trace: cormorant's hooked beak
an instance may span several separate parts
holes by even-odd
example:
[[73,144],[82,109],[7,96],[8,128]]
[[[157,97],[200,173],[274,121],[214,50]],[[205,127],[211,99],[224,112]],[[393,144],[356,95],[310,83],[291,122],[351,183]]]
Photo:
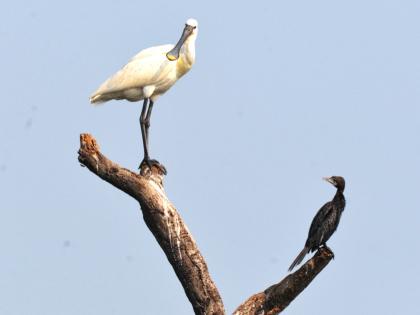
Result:
[[337,185],[336,184],[333,178],[331,177],[323,177],[323,181],[324,180],[328,182],[333,185]]
[[179,57],[180,50],[182,46],[186,40],[193,32],[195,28],[196,27],[187,24],[184,29],[182,35],[180,39],[173,49],[166,54],[167,59],[171,61],[174,61],[178,59]]

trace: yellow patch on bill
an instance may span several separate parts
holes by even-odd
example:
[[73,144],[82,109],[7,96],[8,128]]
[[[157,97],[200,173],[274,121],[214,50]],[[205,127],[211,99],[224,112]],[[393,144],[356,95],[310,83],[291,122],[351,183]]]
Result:
[[167,53],[166,55],[167,59],[171,61],[175,61],[177,58],[177,57],[171,54]]

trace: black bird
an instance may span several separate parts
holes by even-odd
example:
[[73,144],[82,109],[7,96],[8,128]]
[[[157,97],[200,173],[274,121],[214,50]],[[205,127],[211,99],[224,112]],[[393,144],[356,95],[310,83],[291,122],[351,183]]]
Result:
[[317,213],[311,224],[305,246],[293,262],[289,268],[289,272],[297,265],[301,263],[307,253],[315,251],[321,247],[327,247],[326,243],[337,228],[340,220],[341,215],[344,210],[346,202],[343,193],[345,186],[345,182],[344,177],[336,176],[322,178],[333,185],[338,189],[332,201],[327,202]]

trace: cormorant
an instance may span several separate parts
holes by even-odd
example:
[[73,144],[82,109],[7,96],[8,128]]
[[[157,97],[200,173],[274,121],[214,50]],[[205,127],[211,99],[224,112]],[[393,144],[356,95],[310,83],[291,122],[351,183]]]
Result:
[[289,268],[289,272],[297,265],[301,263],[307,253],[315,251],[321,247],[327,247],[326,243],[337,228],[340,220],[341,215],[344,210],[346,201],[343,193],[345,186],[345,181],[343,177],[336,176],[322,178],[337,188],[337,191],[332,201],[327,202],[317,213],[312,222],[309,231],[307,240],[303,249],[293,262]]

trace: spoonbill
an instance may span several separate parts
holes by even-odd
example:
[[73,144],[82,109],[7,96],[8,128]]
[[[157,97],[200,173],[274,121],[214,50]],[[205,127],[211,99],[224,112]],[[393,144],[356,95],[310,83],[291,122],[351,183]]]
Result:
[[90,100],[91,104],[100,104],[114,99],[119,100],[124,99],[133,102],[143,100],[143,104],[139,120],[142,137],[144,153],[144,157],[139,167],[146,165],[150,168],[154,165],[158,166],[166,175],[166,169],[156,160],[150,159],[149,152],[149,131],[151,115],[154,103],[159,96],[163,94],[170,88],[184,75],[191,69],[195,61],[195,43],[198,32],[198,22],[191,18],[187,20],[180,39],[176,45],[161,45],[148,48],[141,51],[130,60],[126,65],[107,80],[91,95]]

